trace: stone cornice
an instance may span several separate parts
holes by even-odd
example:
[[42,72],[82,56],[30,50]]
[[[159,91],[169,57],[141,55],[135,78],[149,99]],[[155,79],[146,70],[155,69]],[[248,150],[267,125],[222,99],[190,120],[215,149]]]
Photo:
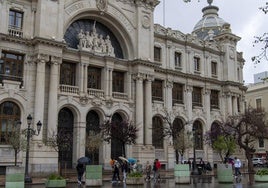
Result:
[[115,0],[118,1],[125,3],[133,4],[133,5],[135,4],[139,6],[144,6],[144,7],[153,9],[161,2],[158,0]]
[[159,68],[157,67],[161,66],[161,63],[154,62],[147,60],[140,59],[136,59],[129,62],[133,65],[146,65],[144,66],[154,67]]
[[220,54],[221,49],[220,48],[220,47],[216,41],[206,41],[199,39],[196,37],[190,34],[184,34],[181,32],[177,30],[173,30],[170,28],[166,28],[158,24],[155,24],[154,27],[154,32],[155,38],[159,38],[176,42],[177,43],[181,44],[198,49],[203,50],[209,51],[211,52]]
[[49,39],[38,37],[31,38],[33,39],[19,37],[11,36],[7,34],[0,33],[0,39],[4,41],[14,42],[15,43],[24,44],[29,46],[33,46],[37,44],[45,44],[49,45],[63,48],[67,47],[67,45],[63,40],[62,42],[53,40],[51,39]]

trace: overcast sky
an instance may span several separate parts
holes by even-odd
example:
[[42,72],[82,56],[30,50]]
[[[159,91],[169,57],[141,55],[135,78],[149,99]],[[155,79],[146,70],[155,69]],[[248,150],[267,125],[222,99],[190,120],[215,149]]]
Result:
[[[245,60],[244,71],[243,70],[245,83],[254,83],[253,75],[260,72],[268,71],[268,61],[263,60],[260,64],[255,65],[251,60],[251,57],[259,54],[261,48],[253,47],[254,36],[261,36],[264,32],[268,32],[268,14],[265,14],[258,8],[265,5],[266,0],[214,0],[212,4],[219,7],[219,16],[227,22],[231,24],[232,33],[242,38],[238,43],[237,47],[237,51],[243,52],[243,56]],[[170,27],[174,30],[178,30],[186,34],[191,33],[195,25],[202,17],[202,8],[208,5],[207,0],[193,0],[189,3],[184,3],[183,0],[161,0],[160,4],[156,7],[154,17],[154,21],[166,27]],[[165,6],[162,5],[165,3]]]

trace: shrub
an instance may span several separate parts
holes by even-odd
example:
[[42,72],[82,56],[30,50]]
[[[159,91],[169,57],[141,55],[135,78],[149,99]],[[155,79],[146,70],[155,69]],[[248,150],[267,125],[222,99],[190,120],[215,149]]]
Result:
[[57,174],[50,174],[48,178],[50,180],[60,180],[65,179],[63,177]]
[[268,168],[262,168],[264,169],[259,169],[256,173],[256,175],[260,175],[260,176],[264,175],[268,175]]
[[132,172],[128,174],[128,177],[132,177],[130,178],[135,177],[143,177],[143,174],[140,172]]

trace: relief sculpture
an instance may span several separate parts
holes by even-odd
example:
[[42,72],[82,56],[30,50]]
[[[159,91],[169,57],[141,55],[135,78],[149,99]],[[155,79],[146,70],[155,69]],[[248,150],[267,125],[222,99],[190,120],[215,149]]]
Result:
[[98,53],[104,55],[115,56],[114,51],[110,38],[109,34],[105,37],[100,34],[97,33],[95,27],[93,27],[93,31],[92,32],[88,31],[83,31],[82,28],[77,36],[79,40],[79,42],[78,49],[88,51],[95,53]]

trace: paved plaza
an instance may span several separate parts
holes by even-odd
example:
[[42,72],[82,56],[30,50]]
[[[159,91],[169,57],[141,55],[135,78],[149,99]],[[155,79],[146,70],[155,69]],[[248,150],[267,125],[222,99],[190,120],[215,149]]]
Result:
[[[192,177],[191,182],[191,184],[175,184],[174,179],[164,179],[159,183],[147,182],[146,181],[144,185],[125,185],[127,184],[121,182],[119,183],[111,183],[111,182],[107,180],[103,181],[103,186],[100,187],[105,188],[266,188],[268,187],[268,183],[256,183],[253,185],[248,185],[248,176],[243,176],[237,183],[234,178],[234,182],[232,183],[218,184],[217,179],[212,176],[195,176],[197,177]],[[73,183],[68,183],[66,188],[86,188],[86,186],[84,185],[80,186],[76,183],[72,182]],[[45,188],[44,184],[33,184],[31,185],[26,185],[25,188]]]

